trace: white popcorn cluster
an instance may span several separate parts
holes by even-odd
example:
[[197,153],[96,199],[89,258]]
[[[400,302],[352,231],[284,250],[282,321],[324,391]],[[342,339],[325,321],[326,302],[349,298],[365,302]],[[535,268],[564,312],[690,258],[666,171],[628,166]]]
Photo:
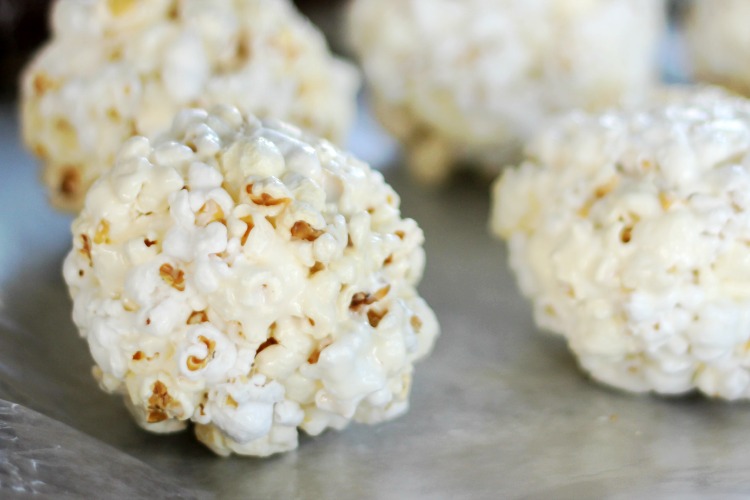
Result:
[[469,162],[495,173],[508,161],[515,161],[525,140],[552,114],[573,108],[600,109],[625,100],[638,100],[655,80],[656,47],[663,21],[663,1],[656,0],[355,0],[350,13],[350,37],[371,87],[373,108],[385,127],[404,143],[412,172],[425,183],[443,182],[453,165]]
[[689,56],[693,74],[698,80],[722,85],[746,95],[750,95],[750,68],[747,63],[750,56],[750,33],[747,28],[747,21],[750,15],[750,3],[746,0],[693,0],[685,26],[685,32]]
[[195,422],[197,436],[218,454],[266,455],[296,448],[298,427],[315,436],[328,427],[341,429],[351,420],[374,424],[406,412],[414,362],[428,353],[438,332],[437,318],[415,290],[424,268],[423,234],[413,220],[400,218],[398,195],[384,182],[382,175],[328,143],[279,122],[246,118],[235,108],[223,107],[210,114],[200,110],[184,111],[177,117],[169,134],[154,142],[142,137],[131,138],[119,152],[114,168],[103,175],[88,192],[84,209],[72,225],[74,247],[64,263],[64,275],[74,301],[73,319],[88,342],[96,364],[95,373],[106,392],[122,393],[139,423],[148,430],[166,432],[184,428],[188,421]]
[[750,398],[750,102],[713,89],[690,89],[676,92],[637,112],[615,111],[597,115],[574,113],[539,135],[529,146],[529,160],[517,169],[508,169],[494,187],[493,231],[508,240],[511,264],[523,293],[532,299],[538,325],[563,335],[584,369],[597,380],[625,390],[677,394],[697,389],[709,396],[729,399]]
[[331,56],[322,34],[297,12],[289,0],[57,0],[52,15],[53,37],[27,68],[22,80],[22,118],[25,143],[44,163],[43,178],[55,207],[76,211],[80,209],[88,186],[113,163],[117,150],[127,138],[138,134],[154,139],[167,129],[179,108],[229,104],[260,117],[286,120],[337,142],[343,141],[354,116],[359,77],[352,66]]

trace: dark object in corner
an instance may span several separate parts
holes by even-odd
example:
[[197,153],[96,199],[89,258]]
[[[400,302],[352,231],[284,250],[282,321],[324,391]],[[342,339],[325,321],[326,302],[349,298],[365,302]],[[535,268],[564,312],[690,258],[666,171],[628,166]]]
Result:
[[0,0],[0,95],[4,97],[14,95],[17,90],[18,76],[23,66],[33,52],[48,36],[48,23],[47,19],[50,0]]

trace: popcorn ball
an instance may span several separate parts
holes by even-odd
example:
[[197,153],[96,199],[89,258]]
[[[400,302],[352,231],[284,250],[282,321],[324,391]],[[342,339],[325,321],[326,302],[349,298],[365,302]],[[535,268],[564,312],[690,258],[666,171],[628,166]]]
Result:
[[527,137],[551,114],[577,107],[599,109],[623,100],[637,100],[655,80],[655,52],[663,18],[662,0],[355,0],[350,13],[350,36],[370,85],[374,110],[386,128],[403,142],[412,172],[426,184],[444,181],[453,165],[471,163],[495,173],[508,161],[514,161]]
[[637,111],[613,111],[597,115],[574,113],[542,132],[529,146],[529,160],[516,169],[507,170],[495,185],[492,230],[507,240],[511,264],[523,293],[532,300],[537,325],[564,336],[584,369],[596,380],[624,390],[677,394],[696,389],[709,396],[732,400],[750,397],[750,127],[750,102],[712,89],[674,91]]
[[155,142],[141,136],[130,139],[119,152],[115,165],[96,182],[87,195],[84,209],[72,225],[74,247],[64,262],[64,276],[74,300],[73,319],[87,341],[96,364],[94,372],[104,390],[122,395],[141,427],[154,432],[178,431],[194,421],[197,437],[218,454],[268,455],[297,447],[297,427],[314,436],[328,428],[343,429],[351,420],[375,424],[406,412],[414,362],[427,355],[439,330],[435,315],[415,290],[424,269],[423,234],[414,221],[400,217],[398,195],[385,183],[381,174],[330,144],[279,122],[245,118],[235,108],[223,107],[210,114],[200,110],[181,112],[169,133]]
[[53,38],[26,69],[22,82],[22,119],[24,140],[44,165],[43,179],[55,207],[76,211],[81,208],[87,188],[113,161],[118,149],[126,139],[136,134],[154,138],[166,130],[181,107],[210,107],[221,103],[236,106],[244,113],[288,121],[338,142],[343,140],[354,115],[359,78],[352,66],[331,56],[322,35],[285,0],[57,0],[52,13]]
[[698,80],[722,85],[746,95],[750,95],[750,69],[746,62],[750,56],[750,33],[747,28],[747,21],[750,16],[750,3],[746,0],[694,0],[689,11],[685,29],[688,52],[693,74]]

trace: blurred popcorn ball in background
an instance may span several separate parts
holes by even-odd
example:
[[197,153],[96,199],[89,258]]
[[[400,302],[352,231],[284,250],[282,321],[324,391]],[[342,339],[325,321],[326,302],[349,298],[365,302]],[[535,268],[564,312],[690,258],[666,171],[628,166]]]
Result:
[[750,3],[746,0],[694,0],[689,6],[685,23],[685,37],[693,76],[700,81],[718,84],[745,95],[750,95],[750,31],[748,24],[750,17]]
[[372,108],[387,129],[403,142],[411,171],[424,183],[442,182],[455,164],[471,163],[495,173],[508,161],[516,160],[527,137],[552,114],[579,107],[590,111],[640,99],[657,78],[657,46],[663,30],[664,4],[661,0],[464,0],[353,0],[349,14],[349,34],[370,86]]
[[87,188],[102,173],[112,166],[117,148],[131,135],[154,137],[165,130],[180,107],[227,103],[263,117],[283,119],[340,143],[346,138],[355,113],[359,79],[353,67],[331,55],[323,35],[294,9],[288,0],[247,0],[239,3],[222,0],[103,0],[99,1],[61,0],[53,4],[52,21],[53,37],[25,71],[22,83],[22,117],[25,142],[44,164],[44,179],[54,206],[75,211],[80,208]]

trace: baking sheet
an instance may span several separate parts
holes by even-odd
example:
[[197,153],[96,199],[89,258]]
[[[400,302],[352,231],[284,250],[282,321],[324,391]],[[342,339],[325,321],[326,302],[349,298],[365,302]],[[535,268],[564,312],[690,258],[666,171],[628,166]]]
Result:
[[398,420],[375,427],[353,425],[343,432],[330,431],[315,439],[302,438],[299,450],[267,459],[217,457],[195,441],[190,432],[165,437],[147,434],[134,425],[119,399],[100,392],[90,374],[92,362],[85,342],[79,338],[70,318],[70,302],[59,269],[69,246],[69,217],[54,212],[46,204],[34,161],[20,148],[14,104],[0,104],[0,400],[0,456],[0,498],[34,492],[47,496],[133,498],[148,490],[150,497],[293,498],[635,498],[726,498],[750,495],[750,439],[750,405],[721,403],[694,397],[668,399],[620,394],[589,382],[579,371],[561,339],[538,332],[506,266],[505,247],[488,236],[486,228],[489,205],[487,185],[476,179],[458,179],[444,190],[426,191],[413,184],[399,165],[394,147],[366,116],[359,123],[351,147],[379,167],[402,197],[403,214],[417,219],[426,233],[427,267],[421,291],[438,315],[443,330],[432,356],[417,366],[410,413]]

